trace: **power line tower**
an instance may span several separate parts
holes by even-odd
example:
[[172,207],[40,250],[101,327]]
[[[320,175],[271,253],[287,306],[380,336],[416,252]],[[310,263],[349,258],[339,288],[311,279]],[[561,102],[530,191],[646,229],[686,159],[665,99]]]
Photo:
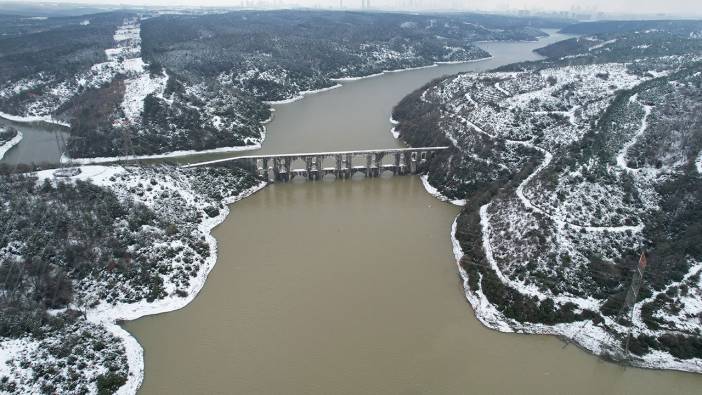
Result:
[[634,305],[636,304],[640,288],[643,282],[643,277],[647,264],[646,252],[642,251],[639,259],[638,266],[633,275],[631,284],[625,298],[623,306],[619,314],[620,319],[624,317],[628,312],[629,316],[629,325],[625,341],[625,358],[629,359],[629,345],[632,333],[634,314]]
[[65,166],[64,167],[63,155],[65,154],[66,150],[66,143],[63,134],[59,133],[58,130],[54,129],[54,134],[56,141],[57,148],[58,154],[58,162],[59,168],[63,169]]

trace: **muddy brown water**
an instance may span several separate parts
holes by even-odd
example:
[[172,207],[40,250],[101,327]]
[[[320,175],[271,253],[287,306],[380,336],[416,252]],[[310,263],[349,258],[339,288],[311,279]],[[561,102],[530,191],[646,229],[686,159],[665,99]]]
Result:
[[[218,261],[199,296],[183,310],[144,318],[124,324],[145,349],[145,378],[140,394],[448,394],[479,393],[636,394],[701,393],[702,375],[626,368],[603,361],[549,336],[505,334],[486,329],[476,319],[464,296],[451,248],[450,226],[459,208],[440,202],[427,194],[416,176],[337,181],[297,182],[273,185],[232,206],[230,216],[213,232],[219,244]],[[443,74],[484,69],[519,60],[535,58],[530,49],[541,45],[533,43],[483,44],[496,57],[489,61],[416,70],[347,83],[343,88],[321,93],[291,104],[277,106],[263,153],[397,147],[401,145],[390,136],[388,119],[392,106],[410,91]]]

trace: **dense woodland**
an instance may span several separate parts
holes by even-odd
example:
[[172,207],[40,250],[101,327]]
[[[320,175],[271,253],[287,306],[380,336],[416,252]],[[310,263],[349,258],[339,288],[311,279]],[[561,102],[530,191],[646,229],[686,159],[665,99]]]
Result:
[[[402,138],[412,145],[451,144],[459,148],[440,154],[430,165],[429,180],[451,199],[467,199],[468,203],[460,215],[456,234],[465,254],[461,263],[468,276],[470,289],[483,294],[506,318],[522,323],[564,323],[586,319],[602,326],[607,316],[625,326],[631,324],[618,318],[624,308],[624,300],[641,249],[647,251],[648,267],[638,301],[643,301],[638,333],[632,341],[631,352],[642,356],[657,348],[681,359],[702,358],[702,341],[699,330],[702,314],[685,312],[685,306],[699,294],[699,274],[693,266],[702,261],[700,220],[702,197],[698,159],[702,148],[702,126],[699,104],[702,99],[702,65],[699,61],[702,40],[696,34],[702,25],[698,22],[617,23],[585,24],[591,37],[562,41],[537,51],[550,57],[542,61],[510,65],[498,70],[526,72],[515,85],[503,74],[479,77],[483,92],[454,90],[461,79],[453,76],[430,83],[405,98],[393,111]],[[492,269],[483,249],[483,227],[479,210],[484,204],[521,206],[514,197],[517,188],[544,158],[543,153],[523,147],[521,152],[511,152],[503,137],[494,139],[459,126],[447,114],[471,118],[470,112],[453,113],[444,95],[436,99],[428,93],[435,91],[454,98],[457,108],[469,107],[462,95],[470,96],[521,121],[503,126],[514,130],[507,134],[524,131],[534,144],[548,146],[555,157],[530,184],[534,202],[553,193],[556,207],[563,204],[580,189],[619,185],[623,206],[606,208],[615,196],[586,203],[585,211],[594,212],[594,218],[611,218],[625,226],[643,222],[643,237],[606,252],[611,241],[605,238],[584,249],[585,265],[579,270],[569,255],[554,256],[548,246],[554,243],[545,217],[531,213],[541,231],[529,231],[517,237],[530,242],[529,250],[549,263],[543,267],[534,261],[514,270],[514,279],[539,284],[547,295],[590,295],[603,301],[597,311],[546,299],[541,301],[503,283]],[[552,119],[538,117],[499,105],[504,96],[492,86],[501,83],[514,93],[528,92],[543,83],[533,79],[541,70],[613,63],[626,63],[627,72],[645,81],[630,89],[614,90],[611,101],[581,137],[569,144],[553,145],[543,135],[550,122],[564,122],[556,114],[581,103],[573,99],[587,88],[574,84],[552,93],[552,97],[536,98],[527,105],[536,108],[550,101]],[[645,131],[626,152],[626,165],[633,170],[614,176],[611,169],[622,148],[643,121],[642,103],[651,109]],[[493,226],[520,221],[517,217],[498,218],[493,214]],[[502,228],[501,238],[513,239],[511,227]],[[510,161],[515,155],[527,161],[516,167]],[[596,77],[620,84],[604,71]],[[479,124],[490,133],[500,132],[490,125]],[[549,77],[544,88],[557,83],[557,77]],[[523,255],[508,255],[512,260],[529,259]],[[507,264],[501,269],[507,274],[515,265]],[[609,328],[623,343],[625,338],[613,328]],[[579,238],[590,239],[582,229]],[[573,280],[573,288],[563,288]],[[568,272],[578,273],[570,280]],[[575,120],[581,115],[573,109]],[[559,127],[565,133],[567,123]]]
[[[256,144],[262,139],[263,128],[260,124],[271,116],[264,101],[289,99],[303,92],[333,86],[335,78],[363,76],[389,70],[428,65],[433,63],[473,60],[490,55],[472,43],[487,40],[534,40],[546,34],[539,29],[563,27],[567,20],[471,14],[415,15],[392,13],[305,11],[246,11],[197,15],[188,14],[162,15],[141,20],[140,36],[132,44],[132,49],[148,66],[152,81],[145,83],[125,68],[120,59],[107,59],[104,51],[129,45],[115,42],[113,36],[121,23],[135,15],[121,12],[31,20],[6,15],[5,35],[0,40],[0,73],[10,78],[0,83],[0,111],[21,116],[52,116],[71,121],[71,136],[67,145],[69,157],[82,157],[161,154],[181,150],[198,150]],[[130,99],[144,102],[142,116],[132,122],[124,122],[124,105]],[[166,86],[143,97],[133,97],[139,91],[129,90],[131,77],[135,86],[141,84]],[[110,77],[107,70],[117,70],[117,75]],[[125,81],[126,89],[120,89],[121,81]]]
[[627,21],[601,21],[578,23],[568,25],[561,29],[563,33],[580,35],[584,35],[597,34],[595,35],[618,33],[629,33],[633,32],[646,33],[657,31],[662,31],[679,36],[697,36],[702,30],[702,21],[698,20],[629,20]]
[[[482,40],[533,40],[545,34],[532,26],[530,20],[504,17],[425,15],[387,14],[348,12],[321,12],[295,11],[265,12],[251,11],[196,17],[166,16],[145,21],[142,35],[144,56],[148,62],[159,64],[178,75],[194,80],[216,78],[224,72],[242,90],[264,100],[278,100],[288,98],[300,91],[320,88],[332,85],[330,78],[362,76],[389,70],[430,64],[437,61],[460,61],[483,57],[488,55],[470,43]],[[560,27],[562,22],[540,20],[537,25],[543,27]]]
[[[0,176],[0,201],[5,202],[0,211],[0,338],[22,340],[39,346],[22,360],[15,361],[18,367],[29,370],[28,382],[16,382],[0,377],[0,392],[31,383],[39,393],[81,393],[96,385],[99,390],[110,394],[125,382],[127,370],[122,343],[102,328],[85,320],[84,312],[100,304],[151,302],[168,297],[183,297],[189,293],[190,279],[200,274],[211,251],[198,226],[206,218],[216,217],[223,208],[222,199],[233,196],[259,182],[239,169],[198,169],[187,171],[169,167],[149,168],[131,167],[106,181],[111,185],[106,187],[83,181],[38,180],[30,175],[15,173]],[[106,367],[103,373],[80,372],[88,366],[92,370]],[[196,201],[185,199],[186,194],[192,194]]]
[[[557,42],[535,51],[549,59],[542,61],[517,63],[498,68],[502,71],[532,70],[546,67],[553,67],[615,62],[626,62],[631,71],[640,73],[663,70],[670,66],[669,62],[676,62],[682,64],[690,61],[702,53],[702,33],[696,35],[697,31],[702,32],[702,22],[695,22],[691,21],[673,25],[677,28],[670,30],[661,30],[650,27],[646,31],[628,30],[612,33],[593,33],[593,35],[574,38]],[[688,29],[684,27],[690,25]]]
[[[26,102],[31,102],[34,97],[42,95],[45,89],[51,89],[61,82],[89,69],[96,63],[104,62],[106,58],[104,50],[111,47],[113,43],[113,35],[116,28],[127,14],[122,13],[91,14],[89,25],[83,23],[87,18],[77,17],[62,17],[43,20],[29,20],[25,18],[9,16],[1,16],[0,31],[5,34],[0,35],[0,74],[3,78],[0,82],[0,111],[13,114]],[[24,88],[20,91],[5,91],[6,86],[24,81]]]

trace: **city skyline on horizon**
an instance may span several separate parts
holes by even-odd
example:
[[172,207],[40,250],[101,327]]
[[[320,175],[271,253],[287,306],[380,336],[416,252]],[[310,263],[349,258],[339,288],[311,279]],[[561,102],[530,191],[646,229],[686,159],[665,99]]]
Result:
[[452,11],[517,12],[521,11],[584,14],[658,15],[673,15],[693,17],[702,15],[702,8],[696,0],[670,0],[664,3],[652,0],[614,0],[610,1],[596,0],[508,0],[486,1],[460,0],[201,0],[196,2],[191,0],[59,0],[48,1],[38,0],[28,0],[23,2],[15,1],[7,1],[7,3],[46,4],[52,3],[120,7],[186,7],[257,8],[278,8],[301,7],[332,9],[371,9],[401,11],[429,11],[433,10]]

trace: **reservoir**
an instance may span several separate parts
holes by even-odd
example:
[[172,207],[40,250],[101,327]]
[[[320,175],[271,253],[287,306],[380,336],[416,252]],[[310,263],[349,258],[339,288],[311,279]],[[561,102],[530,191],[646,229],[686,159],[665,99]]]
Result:
[[[459,208],[439,201],[425,192],[418,177],[407,176],[339,181],[299,182],[272,185],[231,206],[230,216],[213,232],[219,244],[218,261],[200,294],[191,304],[175,312],[146,317],[124,324],[145,349],[145,378],[140,394],[411,394],[512,393],[623,394],[700,393],[702,375],[626,368],[606,362],[549,336],[504,334],[484,328],[475,318],[462,290],[448,232]],[[389,134],[391,109],[404,95],[443,75],[464,71],[480,71],[521,60],[538,59],[531,50],[563,37],[553,36],[538,43],[487,43],[481,45],[495,56],[491,60],[413,70],[345,83],[343,87],[314,95],[293,103],[277,106],[261,154],[400,147],[400,143]],[[212,154],[194,160],[215,159]]]
[[0,161],[0,163],[4,163],[13,166],[21,163],[26,164],[36,163],[37,164],[48,163],[57,164],[60,159],[59,146],[63,146],[63,141],[60,139],[68,139],[68,134],[63,127],[44,124],[30,123],[19,123],[0,118],[0,124],[13,127],[22,133],[22,140],[15,146],[8,151]]

